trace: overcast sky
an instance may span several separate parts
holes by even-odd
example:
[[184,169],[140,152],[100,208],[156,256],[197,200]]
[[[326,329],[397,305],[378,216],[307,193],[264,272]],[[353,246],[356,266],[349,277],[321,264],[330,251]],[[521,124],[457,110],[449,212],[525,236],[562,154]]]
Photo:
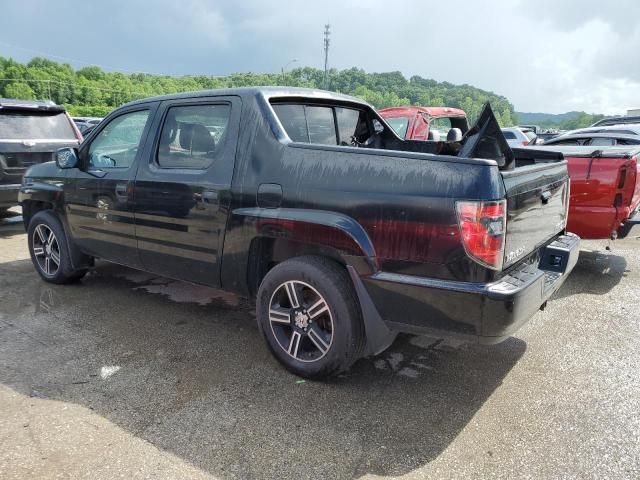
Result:
[[109,70],[137,71],[174,74],[226,74],[234,72],[276,72],[295,57],[298,63],[288,66],[323,66],[323,25],[329,21],[332,27],[329,66],[340,69],[358,66],[369,72],[402,71],[407,77],[415,75],[458,84],[466,83],[506,96],[519,111],[560,113],[571,110],[582,110],[593,113],[623,113],[629,107],[640,107],[640,0],[464,0],[452,1],[406,0],[325,0],[321,1],[269,0],[120,0],[94,2],[87,0],[7,0],[1,6],[0,55],[26,61],[39,52],[67,59],[77,68],[92,63]]

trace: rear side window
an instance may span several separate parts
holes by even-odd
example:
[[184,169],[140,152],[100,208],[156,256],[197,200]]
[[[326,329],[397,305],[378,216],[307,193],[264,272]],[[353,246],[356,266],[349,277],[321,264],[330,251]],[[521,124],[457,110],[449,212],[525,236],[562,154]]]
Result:
[[430,120],[429,128],[431,131],[435,130],[439,132],[441,138],[446,138],[448,133],[451,128],[451,121],[449,117],[437,117]]
[[308,129],[307,129],[304,105],[274,105],[273,108],[281,123],[291,140],[295,142],[300,142],[309,143]]
[[226,104],[217,104],[181,106],[170,107],[167,114],[162,128],[157,155],[157,162],[160,167],[165,168],[206,169],[213,163],[218,153],[222,151],[232,106]]
[[287,134],[292,141],[297,142],[331,145],[342,145],[347,146],[352,145],[352,140],[362,141],[369,137],[366,114],[358,110],[345,107],[339,107],[292,104],[273,104],[273,108]]
[[504,134],[505,139],[512,140],[516,139],[516,134],[510,131],[503,131],[503,136]]
[[61,140],[77,140],[75,133],[65,113],[46,114],[41,113],[9,111],[0,114],[0,139],[7,139],[11,140],[20,139],[29,139],[44,140],[48,139]]
[[308,106],[305,107],[309,137],[309,142],[312,143],[330,145],[337,145],[337,141],[335,124],[333,116],[333,109],[329,107]]
[[611,146],[615,145],[615,140],[614,138],[610,138],[596,137],[598,138],[593,138],[590,143],[590,146]]

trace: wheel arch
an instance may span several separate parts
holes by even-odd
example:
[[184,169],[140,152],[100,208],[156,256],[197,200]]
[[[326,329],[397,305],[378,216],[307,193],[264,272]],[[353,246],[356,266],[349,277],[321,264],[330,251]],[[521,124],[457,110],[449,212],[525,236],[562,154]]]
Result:
[[234,284],[243,283],[241,290],[252,295],[256,292],[261,280],[272,266],[285,260],[299,256],[310,255],[327,257],[344,266],[351,265],[361,274],[372,273],[377,269],[373,244],[362,226],[352,218],[340,213],[314,210],[281,208],[277,209],[250,208],[234,210],[231,225],[237,225],[227,233],[224,250],[224,260],[234,255],[228,250],[246,252],[244,268],[238,265],[237,259],[227,266],[223,259],[223,286],[229,282],[233,277],[244,273],[244,278],[236,278]]
[[32,217],[41,210],[54,210],[64,227],[65,223],[61,218],[64,206],[64,192],[61,186],[53,184],[41,182],[34,182],[22,187],[19,193],[19,202],[22,208],[23,222],[26,230]]

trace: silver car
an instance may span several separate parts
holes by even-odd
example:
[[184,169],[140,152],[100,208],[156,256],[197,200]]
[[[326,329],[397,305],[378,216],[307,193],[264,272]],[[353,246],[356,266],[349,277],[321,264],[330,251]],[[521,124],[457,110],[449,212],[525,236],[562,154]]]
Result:
[[533,130],[529,129],[525,129],[517,127],[507,127],[501,129],[504,136],[508,143],[510,147],[521,147],[526,146],[535,141],[536,135]]

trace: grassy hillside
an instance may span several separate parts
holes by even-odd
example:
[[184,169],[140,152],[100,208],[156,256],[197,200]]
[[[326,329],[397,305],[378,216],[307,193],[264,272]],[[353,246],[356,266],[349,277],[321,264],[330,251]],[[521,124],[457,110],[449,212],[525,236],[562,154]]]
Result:
[[589,114],[582,112],[573,111],[560,114],[536,113],[518,112],[520,124],[527,125],[538,125],[545,128],[553,128],[566,130],[587,127],[606,116],[599,114]]
[[[73,115],[90,116],[103,116],[115,107],[132,100],[161,94],[217,88],[264,85],[286,85],[319,88],[323,86],[323,70],[307,67],[295,69],[285,74],[238,73],[220,77],[202,76],[189,76],[177,77],[143,74],[126,74],[115,72],[106,72],[97,67],[87,67],[77,70],[68,65],[41,58],[35,58],[25,65],[10,59],[0,57],[0,97],[32,99],[51,99],[57,103],[64,104]],[[363,98],[378,108],[403,105],[447,106],[463,108],[472,121],[477,117],[484,102],[490,101],[502,126],[516,125],[518,120],[512,105],[505,97],[467,85],[456,85],[415,76],[407,79],[399,72],[369,73],[355,67],[350,69],[330,71],[329,89]]]

